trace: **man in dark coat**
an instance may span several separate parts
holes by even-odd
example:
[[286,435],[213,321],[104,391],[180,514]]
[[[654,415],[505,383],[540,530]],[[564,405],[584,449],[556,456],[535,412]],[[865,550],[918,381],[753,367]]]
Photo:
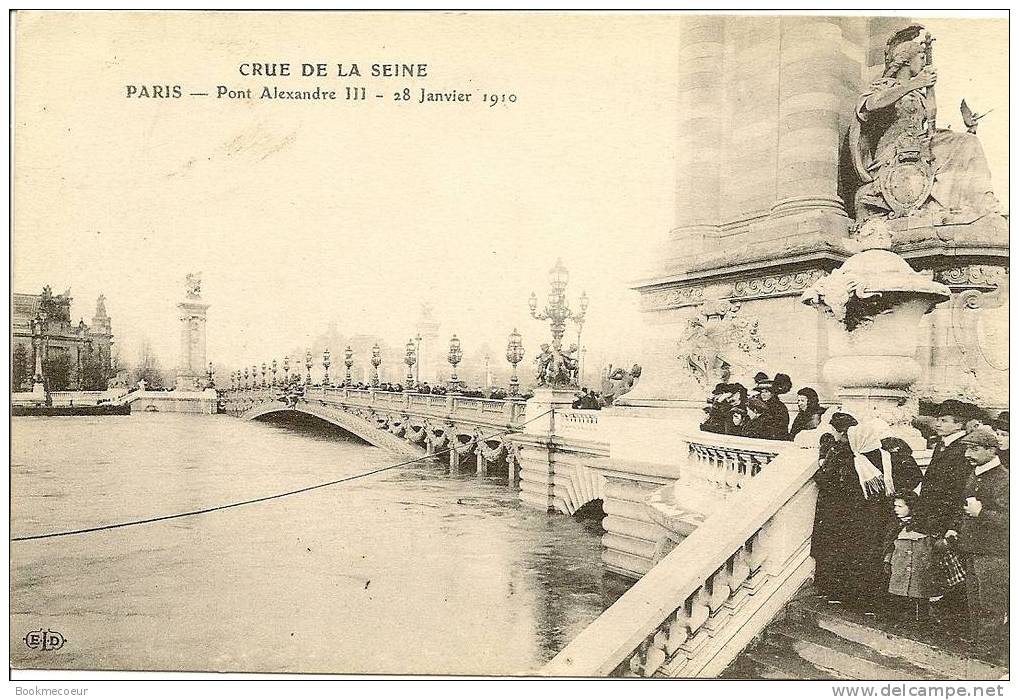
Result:
[[[966,445],[960,441],[966,435],[965,426],[973,413],[974,406],[954,399],[949,399],[937,405],[933,425],[937,438],[932,457],[921,484],[916,511],[917,530],[929,535],[934,543],[935,561],[951,561],[950,547],[961,527],[963,491],[972,468],[965,459]],[[955,585],[958,581],[945,578],[947,574],[942,573],[932,581],[932,589],[944,593],[936,609],[936,616],[950,631],[960,632],[965,620],[966,601],[962,586]],[[935,566],[939,572],[949,571],[951,567]]]
[[960,442],[966,434],[964,426],[972,413],[969,404],[949,398],[937,407],[934,429],[939,437],[921,486],[916,515],[921,530],[936,540],[944,538],[946,532],[958,532],[961,515],[960,505],[966,481],[972,469],[965,459],[965,445]]
[[1001,464],[997,455],[998,438],[989,427],[980,427],[958,441],[965,446],[965,458],[972,469],[965,484],[963,512],[958,535],[958,550],[965,555],[967,596],[971,632],[982,649],[993,654],[999,654],[1007,643],[1005,620],[1008,614],[1009,558],[1009,473]]

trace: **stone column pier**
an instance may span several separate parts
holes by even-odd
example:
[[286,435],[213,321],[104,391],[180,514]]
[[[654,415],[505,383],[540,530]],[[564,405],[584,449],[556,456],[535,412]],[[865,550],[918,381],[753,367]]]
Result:
[[860,81],[860,50],[854,51],[856,58],[846,55],[844,45],[858,47],[863,37],[863,19],[809,16],[780,18],[780,33],[778,99],[777,178],[773,216],[805,210],[824,218],[844,232],[848,223],[845,208],[838,192],[838,176],[840,143],[854,112],[853,105]]
[[677,133],[676,226],[669,236],[666,257],[675,259],[690,254],[690,247],[699,248],[706,237],[712,236],[718,217],[718,196],[720,184],[720,162],[723,153],[725,84],[722,74],[726,18],[722,16],[688,16],[683,18],[679,34],[679,69],[677,85],[680,114]]

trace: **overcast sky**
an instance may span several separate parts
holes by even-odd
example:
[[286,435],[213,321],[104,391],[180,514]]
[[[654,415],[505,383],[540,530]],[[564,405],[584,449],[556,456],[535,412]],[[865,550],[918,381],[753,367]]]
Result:
[[[73,290],[75,315],[91,319],[96,295],[103,291],[123,358],[132,360],[142,338],[148,338],[168,368],[176,363],[178,323],[174,305],[183,295],[185,273],[200,270],[209,311],[208,358],[229,367],[273,358],[320,335],[332,322],[342,334],[376,333],[399,345],[412,335],[421,300],[431,301],[445,337],[456,331],[466,347],[486,342],[499,349],[513,326],[519,327],[530,354],[547,335],[547,325],[528,319],[527,298],[532,289],[543,299],[548,269],[559,255],[571,271],[570,297],[586,289],[591,301],[584,343],[632,363],[642,325],[627,283],[643,274],[652,251],[672,227],[677,19],[663,16],[389,15],[130,15],[130,26],[102,12],[73,18],[55,14],[21,18],[17,64],[14,290],[35,293],[45,284]],[[980,129],[991,163],[998,195],[1007,206],[1007,22],[926,21],[937,40],[939,121],[961,127],[956,105],[962,95],[978,110],[995,109]],[[370,92],[385,92],[386,101],[305,103],[216,100],[213,96],[163,100],[125,99],[125,85],[181,84],[185,93],[278,84],[285,89],[340,88],[336,77],[279,81],[241,78],[237,66],[243,61],[300,62],[359,63],[363,72],[375,62],[428,63],[427,80],[363,80]],[[516,94],[512,106],[416,104],[419,87]],[[393,103],[391,93],[406,84],[414,87],[411,105]]]

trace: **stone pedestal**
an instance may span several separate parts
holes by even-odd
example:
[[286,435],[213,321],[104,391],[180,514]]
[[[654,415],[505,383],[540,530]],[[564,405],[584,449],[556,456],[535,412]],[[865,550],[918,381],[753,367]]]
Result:
[[180,337],[180,362],[176,373],[175,390],[192,391],[204,388],[207,382],[206,339],[206,328],[208,304],[202,302],[199,297],[190,297],[177,305],[180,315],[181,328]]
[[554,508],[554,465],[555,457],[552,444],[555,433],[555,410],[572,409],[572,403],[575,399],[576,390],[538,387],[532,398],[527,401],[525,414],[527,422],[522,433],[513,439],[519,450],[519,465],[520,499],[523,504],[546,511]]
[[915,357],[920,338],[923,317],[938,304],[948,300],[951,295],[949,288],[932,280],[931,276],[914,272],[902,257],[890,251],[891,237],[887,223],[875,218],[861,228],[861,252],[854,255],[839,269],[819,280],[802,295],[803,303],[816,307],[825,319],[830,355],[824,366],[824,375],[835,388],[835,397],[845,410],[862,422],[877,417],[890,424],[896,433],[916,448],[922,449],[925,443],[910,425],[910,418],[918,413],[915,401],[910,400],[909,390],[921,375],[921,368]]

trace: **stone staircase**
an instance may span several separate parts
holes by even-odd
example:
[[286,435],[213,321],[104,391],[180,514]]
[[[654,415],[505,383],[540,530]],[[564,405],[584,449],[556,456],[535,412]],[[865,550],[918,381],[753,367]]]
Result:
[[829,604],[805,587],[720,676],[731,679],[925,680],[983,680],[1000,679],[1008,674],[1007,668],[974,657],[962,641],[922,633],[910,625],[895,627],[893,623]]

